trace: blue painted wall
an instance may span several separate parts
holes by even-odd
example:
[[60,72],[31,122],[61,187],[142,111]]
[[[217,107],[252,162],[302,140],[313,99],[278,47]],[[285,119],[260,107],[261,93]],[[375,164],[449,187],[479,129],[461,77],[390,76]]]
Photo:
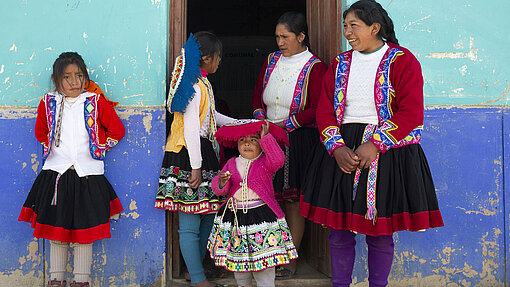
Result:
[[[136,1],[60,0],[37,1],[11,0],[0,2],[0,13],[4,24],[0,26],[0,148],[1,159],[0,198],[0,286],[41,286],[48,269],[48,241],[34,239],[29,225],[17,222],[19,211],[31,185],[41,167],[41,149],[33,134],[37,105],[43,93],[51,89],[50,74],[53,61],[61,51],[73,50],[81,53],[90,69],[91,78],[97,81],[112,100],[120,101],[119,115],[127,127],[127,137],[107,156],[106,175],[114,186],[125,210],[121,219],[112,223],[112,238],[95,243],[92,281],[95,286],[163,286],[165,251],[164,214],[152,208],[163,151],[165,127],[163,105],[165,97],[167,53],[169,1],[153,0]],[[510,38],[503,36],[510,3],[504,0],[485,2],[464,0],[446,1],[380,0],[393,18],[400,43],[414,52],[421,63],[425,79],[426,108],[423,147],[428,157],[446,227],[419,233],[401,232],[394,235],[396,242],[395,258],[390,280],[391,286],[504,286],[506,273],[510,274],[508,258],[510,237],[508,229],[510,201],[506,195],[510,190],[510,110],[508,97],[510,68],[506,63],[504,49],[510,46]],[[366,286],[366,245],[359,235],[358,255],[354,275],[354,286]]]
[[[168,33],[168,1],[154,0],[139,1],[57,0],[42,1],[10,0],[0,2],[0,14],[2,18],[0,48],[0,149],[2,153],[0,185],[0,200],[4,207],[0,209],[0,279],[0,286],[42,286],[48,275],[49,255],[49,241],[33,239],[30,225],[17,222],[20,209],[33,181],[42,166],[40,144],[35,140],[33,131],[37,106],[43,94],[53,88],[50,79],[52,63],[62,51],[79,51],[88,66],[91,79],[97,82],[110,99],[121,102],[117,111],[126,126],[127,135],[108,155],[105,163],[106,175],[114,187],[124,208],[121,219],[112,223],[112,238],[93,243],[93,264],[91,280],[94,286],[163,286],[165,270],[165,222],[164,213],[153,208],[165,138],[164,102],[165,98]],[[72,257],[68,269],[72,270]]]
[[[164,271],[165,249],[165,220],[162,212],[153,208],[155,189],[157,188],[160,163],[163,156],[163,145],[165,138],[164,110],[157,108],[121,108],[117,110],[127,129],[126,137],[109,153],[105,163],[105,174],[115,189],[124,208],[119,221],[112,221],[112,238],[95,242],[93,246],[93,263],[91,280],[94,286],[162,286]],[[0,184],[2,190],[0,197],[3,206],[0,210],[0,228],[2,232],[0,236],[0,286],[41,286],[49,265],[49,241],[34,239],[29,224],[17,222],[20,209],[37,174],[42,166],[40,145],[33,136],[36,112],[34,108],[23,109],[1,108],[0,113],[0,150],[2,157]]]

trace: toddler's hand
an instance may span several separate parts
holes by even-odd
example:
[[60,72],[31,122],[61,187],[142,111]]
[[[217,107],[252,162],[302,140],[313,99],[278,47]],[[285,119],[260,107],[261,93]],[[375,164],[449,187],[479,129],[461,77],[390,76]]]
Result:
[[264,124],[261,126],[260,135],[261,138],[268,134],[269,132],[269,123],[266,119]]
[[231,176],[231,173],[228,171],[224,172],[220,172],[219,177],[220,175],[219,184],[220,188],[223,188],[226,184]]

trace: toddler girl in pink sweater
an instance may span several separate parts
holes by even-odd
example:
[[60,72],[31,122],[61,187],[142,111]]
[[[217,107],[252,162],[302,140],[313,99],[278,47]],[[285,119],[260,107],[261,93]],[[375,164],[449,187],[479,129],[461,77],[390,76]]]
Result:
[[239,157],[230,159],[219,174],[212,179],[211,187],[216,195],[228,195],[227,200],[218,210],[208,242],[208,249],[217,266],[222,266],[234,273],[238,286],[251,286],[252,274],[256,281],[258,286],[274,286],[275,272],[275,266],[289,264],[291,260],[298,257],[284,214],[275,199],[272,178],[275,172],[284,165],[284,154],[278,143],[288,145],[287,135],[284,130],[273,124],[257,120],[241,120],[219,128],[216,134],[216,140],[226,146],[237,146],[240,153]]

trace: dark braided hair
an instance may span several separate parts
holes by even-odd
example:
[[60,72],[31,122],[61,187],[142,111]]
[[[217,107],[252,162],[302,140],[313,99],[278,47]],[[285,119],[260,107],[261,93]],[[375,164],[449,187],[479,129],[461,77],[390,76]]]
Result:
[[86,84],[89,80],[89,77],[86,66],[82,57],[78,53],[74,52],[65,52],[60,54],[58,58],[54,61],[53,68],[52,78],[55,86],[57,90],[61,90],[61,81],[64,75],[64,71],[66,67],[70,64],[76,64],[79,70],[83,73],[85,82]]
[[379,23],[381,26],[378,36],[389,42],[394,44],[399,45],[398,41],[395,34],[393,22],[389,16],[387,12],[380,4],[373,0],[361,0],[352,4],[348,9],[343,12],[343,18],[345,19],[346,15],[351,12],[355,14],[362,21],[369,26],[375,23]]
[[214,58],[216,55],[221,57],[223,47],[222,43],[218,37],[214,34],[210,32],[206,31],[200,31],[193,34],[197,40],[200,45],[199,49],[202,53],[202,57],[207,56]]
[[303,43],[310,50],[310,45],[308,31],[308,27],[305,16],[301,13],[292,11],[284,13],[278,20],[276,25],[281,24],[286,26],[289,31],[293,33],[297,36],[302,32],[305,36]]

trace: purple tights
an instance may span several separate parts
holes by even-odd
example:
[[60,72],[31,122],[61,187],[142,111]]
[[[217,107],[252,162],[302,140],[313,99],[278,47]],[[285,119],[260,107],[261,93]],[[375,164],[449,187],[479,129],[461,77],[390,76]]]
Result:
[[[350,231],[342,230],[337,230],[331,229],[329,237],[332,274],[332,280],[333,287],[342,287],[349,286],[352,281],[352,275],[355,259],[355,234]],[[379,236],[366,236],[366,241],[368,248],[369,287],[387,286],[388,282],[387,280],[390,272],[393,259],[394,247],[393,239],[391,235],[383,235]]]

